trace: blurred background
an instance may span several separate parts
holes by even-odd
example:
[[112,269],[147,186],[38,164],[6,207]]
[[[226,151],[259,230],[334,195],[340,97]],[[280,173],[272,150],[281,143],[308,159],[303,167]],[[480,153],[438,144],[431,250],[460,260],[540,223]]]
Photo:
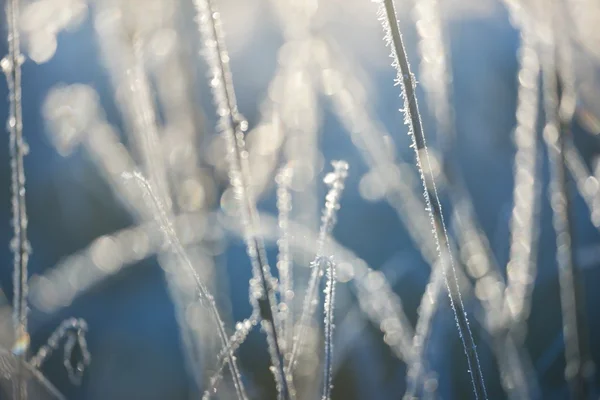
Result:
[[[60,349],[43,364],[40,371],[68,399],[184,399],[200,397],[207,380],[193,375],[214,370],[216,351],[212,322],[184,294],[174,300],[185,281],[160,267],[170,262],[160,237],[142,205],[118,174],[146,162],[136,142],[138,103],[154,109],[158,152],[167,172],[161,189],[172,193],[172,206],[185,248],[214,293],[228,331],[252,313],[248,290],[251,268],[235,221],[237,214],[228,185],[224,146],[216,130],[217,123],[192,2],[164,0],[40,0],[21,1],[23,126],[30,152],[25,158],[29,237],[31,243],[29,328],[33,355],[63,320],[72,316],[88,321],[87,343],[92,359],[79,386],[69,381]],[[274,275],[277,260],[276,197],[275,173],[283,163],[292,167],[292,221],[317,233],[327,187],[322,181],[333,160],[345,159],[350,167],[332,238],[349,254],[339,267],[336,309],[334,399],[397,399],[406,389],[407,364],[388,347],[379,325],[366,315],[350,280],[361,278],[353,259],[381,273],[413,327],[432,270],[411,227],[386,200],[386,190],[350,126],[363,126],[399,169],[381,173],[396,176],[423,201],[409,136],[401,114],[402,102],[376,13],[377,5],[367,1],[256,1],[218,0],[239,110],[248,120],[247,142],[254,188],[265,228],[268,254]],[[396,6],[408,53],[414,69],[424,125],[441,190],[442,204],[451,235],[461,241],[445,174],[450,163],[471,199],[473,217],[503,280],[510,257],[513,204],[516,110],[518,105],[520,32],[512,24],[504,3],[494,0],[439,0],[451,95],[453,142],[446,145],[421,78],[422,50],[419,45],[418,5],[408,0],[397,0]],[[562,400],[570,397],[567,383],[555,236],[549,197],[549,166],[541,135],[543,117],[536,121],[538,174],[531,182],[538,189],[536,267],[529,315],[520,351],[528,355],[536,388],[530,397]],[[598,185],[594,173],[599,147],[598,36],[593,34],[600,19],[600,8],[586,1],[566,1],[573,12],[556,33],[569,39],[577,78],[577,107],[569,133],[590,175],[588,186]],[[569,175],[574,263],[582,282],[591,358],[600,363],[600,299],[594,287],[600,283],[600,236],[594,224],[598,219]],[[438,399],[464,399],[473,397],[466,362],[448,300],[444,294],[434,319],[426,353]],[[12,281],[10,164],[7,133],[0,141],[0,244],[0,281],[4,299],[2,347],[12,348],[10,309],[13,293]],[[507,398],[481,303],[474,276],[469,274],[464,296],[490,399]],[[238,364],[251,399],[276,398],[264,333],[255,328],[238,351]],[[293,229],[300,245],[293,251],[293,270],[298,283],[294,303],[298,314],[316,238]],[[9,118],[8,89],[4,79],[0,85],[0,121]],[[190,354],[196,334],[207,339]],[[235,398],[224,386],[217,398]],[[8,52],[6,40],[1,40],[0,55]],[[599,387],[600,375],[594,374],[592,387]],[[317,359],[322,344],[312,343]],[[348,89],[349,99],[337,94]],[[363,113],[365,122],[352,120]],[[321,321],[322,305],[315,318]]]

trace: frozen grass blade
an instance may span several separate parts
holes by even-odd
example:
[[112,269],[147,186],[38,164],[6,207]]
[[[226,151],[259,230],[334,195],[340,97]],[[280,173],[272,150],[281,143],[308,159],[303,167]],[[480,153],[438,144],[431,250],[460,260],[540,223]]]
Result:
[[[67,370],[68,376],[72,383],[76,384],[80,384],[84,370],[91,363],[91,356],[87,347],[87,343],[85,336],[88,329],[87,323],[82,319],[71,318],[62,322],[49,338],[46,344],[39,348],[35,356],[31,358],[30,363],[34,368],[39,368],[46,359],[56,350],[63,339],[66,339],[64,350],[63,364]],[[76,363],[78,364],[74,367],[71,360],[73,351],[75,344],[78,344],[81,354],[81,360]]]
[[263,240],[258,233],[260,224],[251,185],[251,178],[249,174],[248,157],[244,141],[244,132],[247,128],[247,122],[238,112],[229,64],[229,57],[226,51],[219,13],[211,0],[195,0],[198,23],[203,42],[203,52],[212,74],[210,82],[214,101],[219,117],[219,129],[226,142],[227,156],[229,167],[229,178],[239,204],[239,209],[244,227],[247,252],[252,265],[253,277],[250,283],[250,301],[255,311],[259,312],[262,320],[261,325],[266,333],[271,363],[279,398],[288,399],[295,397],[293,388],[291,388],[291,378],[284,373],[284,358],[278,334],[279,327],[275,291]]
[[217,366],[214,372],[208,381],[209,386],[205,391],[202,398],[206,400],[210,399],[211,395],[216,393],[220,382],[223,376],[222,371],[229,360],[229,355],[234,353],[246,339],[248,335],[257,324],[259,319],[257,314],[252,314],[251,316],[243,321],[237,323],[235,332],[230,338],[227,346],[221,350],[218,356]]
[[[193,278],[198,291],[199,299],[203,304],[207,305],[217,326],[219,338],[224,349],[228,349],[230,345],[228,339],[223,322],[221,318],[215,301],[212,295],[202,281],[192,264],[174,229],[170,218],[161,202],[159,195],[155,192],[150,183],[138,171],[132,174],[126,173],[122,174],[125,179],[135,179],[136,182],[144,192],[154,209],[154,213],[157,224],[160,226],[166,240],[181,263],[186,270]],[[233,353],[229,352],[227,355],[233,379],[234,385],[238,399],[247,399],[247,397]]]
[[[502,385],[511,398],[524,398],[532,396],[530,387],[536,386],[532,378],[533,374],[524,373],[530,363],[524,350],[516,346],[513,337],[513,331],[505,329],[503,325],[504,292],[505,284],[498,264],[495,260],[486,237],[478,225],[474,214],[472,202],[456,161],[456,136],[451,87],[448,48],[448,36],[444,31],[444,24],[441,16],[439,0],[415,0],[414,14],[419,38],[419,47],[421,55],[420,71],[424,89],[435,119],[442,156],[439,163],[446,181],[444,187],[453,206],[452,217],[453,225],[459,246],[459,254],[467,272],[474,281],[475,287],[484,310],[483,326],[493,338],[493,348],[502,377]],[[442,288],[435,284],[434,288]],[[420,345],[425,346],[426,341]],[[440,297],[435,293],[435,298]]]
[[[387,339],[386,343],[399,359],[410,362],[412,355],[411,345],[412,337],[412,327],[404,312],[401,299],[392,289],[382,272],[374,270],[362,259],[330,237],[325,248],[325,254],[331,254],[337,262],[339,275],[342,272],[341,265],[344,265],[344,274],[350,274],[353,288],[361,309],[374,325],[380,329]],[[295,233],[290,237],[290,246],[296,251],[300,252],[302,256],[314,255],[314,245],[310,244],[316,242],[319,234],[301,224],[290,223],[290,230]],[[272,216],[262,214],[260,219],[263,223],[264,235],[267,240],[274,242],[279,239],[277,223]],[[225,224],[225,228],[239,235],[239,227]]]
[[305,297],[304,299],[302,312],[294,338],[293,342],[292,349],[287,368],[290,374],[294,371],[299,354],[301,350],[306,333],[310,326],[311,320],[318,302],[318,288],[320,279],[323,275],[324,265],[328,262],[324,253],[326,242],[335,224],[337,211],[340,207],[339,200],[344,188],[344,181],[347,176],[348,164],[344,161],[332,161],[334,171],[326,175],[324,182],[331,187],[326,196],[326,202],[321,219],[319,234],[317,239],[315,259],[311,263],[311,273]]
[[[336,113],[340,116],[340,121],[345,127],[366,163],[370,166],[372,178],[378,181],[385,199],[394,209],[399,217],[408,228],[409,233],[415,245],[420,251],[424,259],[432,266],[436,266],[437,251],[428,228],[429,216],[422,207],[422,203],[412,185],[412,167],[407,164],[396,162],[393,157],[394,152],[390,148],[390,142],[383,139],[390,138],[385,129],[377,124],[369,114],[367,105],[359,94],[365,91],[364,85],[347,66],[351,64],[338,49],[332,46],[331,41],[324,41],[326,47],[320,48],[318,60],[320,69],[329,71],[331,77],[338,77],[327,82],[323,79],[323,92],[330,96]],[[362,292],[363,283],[356,280],[361,307],[373,322],[378,325],[387,338],[386,343],[397,357],[411,365],[417,362],[419,354],[413,355],[413,347],[412,328],[403,315],[400,303],[396,304],[391,308],[383,306],[390,303],[376,295],[371,301],[379,306],[370,307],[369,290]],[[421,316],[433,317],[439,296],[435,290],[443,290],[444,286],[430,285],[436,289],[421,303],[433,309],[428,313],[420,313]],[[421,331],[428,332],[431,318],[423,318]],[[418,375],[422,365],[416,365],[412,370]],[[425,347],[427,335],[423,335],[421,345]],[[461,274],[462,286],[469,283]],[[407,387],[418,389],[411,383]],[[387,320],[395,323],[382,323]],[[413,377],[406,377],[412,382]]]
[[[415,90],[415,81],[410,68],[398,24],[392,0],[379,1],[380,7],[379,14],[386,36],[386,40],[392,51],[393,65],[397,71],[397,83],[401,84],[404,103],[405,122],[409,127],[409,133],[413,142],[412,146],[415,151],[416,160],[424,190],[424,195],[431,222],[433,233],[442,267],[450,301],[455,317],[456,323],[466,356],[474,392],[476,399],[483,398],[487,399],[485,384],[476,348],[460,292],[456,270],[452,256],[450,244],[446,227],[428,153],[417,102]],[[453,282],[447,277],[446,262],[450,268],[453,276]],[[426,170],[430,177],[426,178],[421,156],[425,159]],[[438,228],[442,233],[442,238],[446,249],[442,248]],[[433,203],[429,193],[430,186],[433,196]]]
[[24,400],[28,398],[24,367],[27,357],[30,342],[27,323],[28,261],[31,249],[27,236],[27,227],[28,223],[25,199],[25,175],[23,157],[29,151],[23,136],[22,105],[21,78],[21,66],[24,61],[24,57],[20,51],[20,42],[19,29],[20,17],[19,0],[8,0],[6,4],[6,13],[8,32],[8,40],[9,54],[1,60],[0,65],[7,78],[9,93],[9,113],[7,125],[10,136],[9,144],[10,154],[13,227],[14,237],[10,245],[14,255],[13,274],[13,322],[15,333],[15,347],[13,351],[18,358],[17,379],[15,390],[15,397],[19,400]]
[[334,319],[335,300],[336,268],[335,262],[331,257],[327,262],[327,282],[325,290],[325,300],[324,307],[325,311],[324,326],[324,339],[325,353],[323,391],[322,400],[330,400],[333,386],[333,341]]

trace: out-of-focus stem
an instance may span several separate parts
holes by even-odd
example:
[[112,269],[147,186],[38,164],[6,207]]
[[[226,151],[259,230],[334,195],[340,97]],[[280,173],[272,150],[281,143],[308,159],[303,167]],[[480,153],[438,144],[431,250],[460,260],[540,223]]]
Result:
[[9,142],[11,174],[13,226],[14,237],[11,247],[14,255],[13,286],[14,293],[13,306],[13,321],[15,332],[15,346],[14,351],[18,359],[17,378],[14,393],[14,399],[24,400],[28,399],[26,374],[24,370],[29,348],[29,337],[27,323],[28,303],[27,305],[28,275],[27,269],[30,247],[27,236],[27,216],[25,198],[25,176],[23,159],[27,149],[23,136],[22,107],[21,78],[21,68],[24,58],[20,51],[19,25],[20,21],[19,0],[11,0],[6,2],[6,12],[8,31],[8,41],[9,55],[1,60],[1,66],[7,78],[9,93],[10,110],[7,124],[10,136]]
[[547,42],[541,43],[541,53],[544,95],[544,109],[546,117],[546,124],[544,130],[544,139],[547,147],[551,170],[550,189],[550,198],[553,214],[553,223],[556,235],[556,255],[558,264],[566,364],[565,375],[571,390],[571,399],[584,399],[588,397],[591,389],[590,382],[593,371],[593,366],[590,354],[587,321],[585,313],[583,287],[573,259],[572,244],[573,223],[570,215],[571,209],[566,167],[566,141],[565,136],[568,132],[565,120],[561,118],[562,113],[559,95],[560,85],[556,59],[557,55],[556,41],[551,32],[550,24],[556,17],[556,10],[554,3],[550,8],[547,20],[546,31],[549,35]]
[[[469,366],[469,372],[476,398],[487,398],[486,390],[478,355],[462,300],[456,271],[452,257],[451,249],[430,162],[420,116],[415,90],[415,80],[410,68],[392,0],[383,0],[380,7],[380,18],[386,34],[386,38],[392,51],[393,65],[397,71],[397,81],[401,84],[404,101],[405,122],[409,127],[416,159],[424,189],[424,196],[430,217],[439,258],[444,272],[444,276],[461,341],[463,345]],[[454,279],[448,279],[446,267],[450,267]],[[425,160],[426,175],[421,159],[422,155]]]
[[259,233],[260,224],[249,173],[248,154],[245,148],[244,132],[247,128],[247,122],[238,111],[226,47],[222,30],[220,16],[212,0],[195,0],[199,28],[202,36],[204,55],[211,70],[210,84],[219,120],[219,128],[227,144],[227,158],[229,165],[229,178],[239,204],[239,209],[245,232],[245,238],[248,255],[252,264],[253,276],[250,289],[250,300],[254,309],[258,311],[262,320],[262,326],[267,334],[267,341],[279,398],[290,399],[295,397],[290,376],[286,376],[284,369],[284,360],[280,340],[278,336],[279,324],[273,282],[263,240]]

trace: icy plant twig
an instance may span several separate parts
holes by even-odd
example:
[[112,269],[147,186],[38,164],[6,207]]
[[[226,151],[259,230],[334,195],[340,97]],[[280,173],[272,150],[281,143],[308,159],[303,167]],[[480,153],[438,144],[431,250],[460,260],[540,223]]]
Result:
[[211,71],[210,85],[219,118],[218,127],[226,142],[227,159],[229,164],[229,178],[239,204],[239,209],[244,226],[247,251],[252,265],[253,277],[251,281],[250,301],[255,311],[259,311],[262,320],[261,325],[266,333],[271,363],[279,398],[287,399],[295,397],[290,378],[284,372],[284,364],[281,343],[278,337],[278,321],[277,306],[271,273],[262,237],[258,234],[260,225],[249,173],[248,154],[245,148],[244,132],[247,128],[247,122],[238,111],[229,64],[229,57],[226,50],[219,12],[215,8],[212,0],[195,0],[197,19],[203,43],[203,54]]
[[323,267],[327,261],[324,253],[326,242],[335,224],[337,211],[340,207],[339,202],[340,197],[344,188],[344,181],[347,176],[348,164],[344,161],[332,161],[334,171],[326,175],[324,182],[331,187],[326,196],[326,202],[321,220],[321,224],[317,241],[317,248],[315,258],[311,263],[311,273],[304,301],[298,328],[294,338],[292,349],[287,368],[291,373],[295,369],[297,358],[298,357],[318,300],[318,287],[320,279],[323,274]]
[[336,272],[336,267],[335,262],[331,257],[327,262],[327,282],[325,290],[325,300],[324,307],[325,311],[324,326],[325,361],[324,366],[324,375],[322,400],[330,400],[331,396],[331,391],[333,387],[333,340],[334,320],[335,298]]
[[250,317],[236,324],[236,329],[233,335],[230,337],[228,345],[222,349],[218,355],[217,366],[209,380],[209,385],[203,395],[203,400],[208,400],[212,394],[217,393],[217,388],[223,376],[222,371],[229,359],[229,355],[234,353],[245,340],[254,327],[257,325],[259,318],[257,314],[253,313]]
[[[422,56],[420,65],[421,77],[425,91],[434,115],[443,157],[440,161],[445,177],[445,188],[453,205],[452,219],[457,236],[461,258],[469,274],[474,280],[477,296],[481,301],[485,314],[483,327],[492,335],[494,349],[500,370],[504,389],[513,398],[529,397],[535,384],[523,379],[529,363],[525,352],[514,346],[513,334],[511,330],[502,329],[504,301],[503,297],[505,285],[499,266],[495,261],[484,233],[479,228],[474,217],[473,205],[455,159],[451,155],[456,145],[455,124],[451,98],[450,71],[447,51],[447,35],[444,35],[439,1],[435,0],[415,0],[414,14],[419,35],[419,48]],[[433,297],[438,299],[438,294],[434,292]],[[510,359],[510,363],[501,361]],[[435,288],[443,288],[439,284]]]
[[[91,362],[91,356],[87,347],[87,343],[85,336],[88,329],[87,324],[83,319],[70,318],[62,322],[49,338],[46,344],[39,349],[35,356],[30,359],[30,363],[34,368],[39,368],[42,364],[58,347],[61,340],[66,338],[64,352],[63,363],[67,371],[70,380],[75,384],[80,384],[83,373],[85,369]],[[72,354],[75,344],[79,345],[82,355],[82,357],[75,367],[72,364]]]
[[[138,172],[131,173],[123,173],[123,178],[128,179],[135,179],[150,200],[154,209],[154,213],[157,224],[160,226],[166,240],[181,263],[188,273],[193,277],[199,296],[200,301],[207,305],[216,323],[219,337],[222,347],[226,349],[229,348],[229,341],[226,333],[224,324],[221,318],[214,298],[202,281],[190,260],[173,227],[171,220],[168,215],[164,206],[150,183]],[[238,399],[247,399],[247,398],[235,358],[230,351],[227,355]]]
[[[439,258],[442,262],[444,276],[457,326],[469,366],[469,371],[474,392],[476,398],[488,398],[478,356],[458,285],[458,280],[447,232],[435,183],[431,164],[428,153],[420,116],[415,91],[415,81],[409,66],[392,0],[379,1],[380,6],[379,14],[386,36],[386,40],[392,51],[393,65],[397,71],[397,82],[401,85],[404,104],[405,123],[409,126],[409,133],[413,142],[417,165],[419,169],[424,190],[424,196],[430,218]],[[427,172],[430,176],[426,178],[421,159],[421,152],[425,159]],[[447,277],[446,263],[449,264],[453,277],[453,282]],[[438,228],[442,231],[444,243],[448,249],[442,249]],[[433,202],[431,201],[428,186],[432,188],[433,196]]]
[[[325,254],[332,254],[339,266],[344,265],[344,273],[350,275],[352,283],[351,287],[359,301],[359,305],[362,311],[370,320],[386,337],[386,343],[399,359],[410,362],[412,351],[411,347],[412,333],[412,327],[403,310],[401,299],[393,290],[391,286],[380,271],[373,270],[364,260],[360,258],[349,249],[336,242],[334,238],[330,237],[325,248]],[[304,256],[314,256],[314,246],[319,234],[302,224],[290,222],[290,231],[295,233],[290,238],[290,247]],[[261,225],[265,239],[273,243],[279,239],[277,222],[274,217],[267,214],[261,214]],[[241,235],[240,228],[237,224],[224,221],[224,228],[237,235]]]
[[1,60],[0,65],[7,78],[10,105],[7,125],[10,135],[9,146],[10,150],[13,226],[14,238],[10,245],[14,255],[13,276],[14,297],[13,304],[13,320],[16,343],[21,346],[17,354],[19,361],[17,373],[16,399],[22,400],[27,399],[27,387],[22,364],[26,359],[29,346],[29,337],[27,323],[27,317],[28,307],[27,303],[28,279],[27,267],[30,250],[30,245],[27,238],[27,216],[25,198],[25,176],[23,159],[28,149],[23,137],[22,111],[21,68],[24,58],[20,51],[19,23],[20,19],[19,0],[8,0],[6,4],[6,12],[8,31],[8,40],[9,54]]

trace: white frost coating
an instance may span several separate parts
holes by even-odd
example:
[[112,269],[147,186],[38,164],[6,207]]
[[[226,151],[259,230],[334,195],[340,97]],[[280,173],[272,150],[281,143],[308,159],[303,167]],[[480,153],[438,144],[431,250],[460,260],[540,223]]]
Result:
[[[409,133],[415,153],[416,160],[424,190],[424,196],[427,210],[429,214],[439,259],[441,261],[451,306],[453,310],[459,334],[467,359],[473,389],[476,398],[482,397],[488,399],[479,359],[460,291],[449,239],[434,178],[433,170],[427,148],[416,97],[414,90],[416,82],[411,72],[400,33],[393,3],[391,0],[379,1],[379,17],[385,32],[385,41],[392,51],[391,56],[393,60],[392,66],[397,70],[396,82],[401,86],[404,105],[405,124],[409,125]],[[424,155],[428,177],[426,178],[421,160],[421,150]],[[446,268],[448,264],[453,276],[453,282],[448,278]],[[446,248],[442,248],[438,230],[442,231],[444,242]],[[429,193],[429,187],[434,195],[432,203]],[[456,293],[457,305],[455,302],[454,293]]]
[[[71,318],[62,322],[58,328],[51,334],[46,344],[39,348],[35,356],[30,359],[30,363],[34,368],[39,368],[42,364],[58,347],[61,341],[66,338],[64,349],[63,364],[67,371],[69,379],[75,384],[80,384],[85,368],[91,363],[91,356],[87,346],[85,335],[88,329],[87,323],[82,319]],[[81,357],[74,368],[71,360],[73,350],[76,344],[80,347]]]
[[[482,303],[485,313],[484,326],[492,336],[494,344],[493,348],[498,360],[506,359],[508,337],[513,333],[499,328],[502,323],[503,296],[505,284],[498,265],[495,261],[484,233],[478,227],[474,216],[473,205],[454,158],[450,157],[439,163],[444,166],[445,184],[449,198],[453,205],[452,215],[460,256],[463,264],[474,282],[477,296]],[[455,147],[456,140],[455,123],[451,97],[449,57],[446,51],[448,46],[438,0],[416,0],[414,7],[414,15],[419,37],[419,48],[421,55],[420,71],[422,83],[435,119],[442,154],[452,152]],[[500,362],[501,375],[508,378],[502,380],[504,389],[510,394],[517,392],[519,398],[530,397],[530,392],[521,372],[524,368],[521,361],[524,354],[522,350],[515,354],[511,354],[511,360],[515,360],[519,364],[511,365]],[[407,387],[413,391],[418,388],[413,384],[425,379],[418,376],[407,375]],[[426,336],[419,338],[422,352],[426,345]],[[439,292],[431,292],[429,296],[433,299],[440,299]],[[429,286],[443,291],[443,285],[433,284]],[[439,274],[433,273],[429,279],[440,279]]]
[[248,335],[257,324],[259,320],[259,316],[254,312],[250,317],[236,324],[236,329],[233,335],[229,338],[229,343],[226,347],[222,349],[218,356],[217,366],[214,373],[212,375],[209,380],[209,386],[205,391],[202,398],[206,400],[210,399],[212,395],[217,393],[218,386],[223,376],[222,371],[229,359],[229,354],[234,354],[239,347],[244,342]]
[[302,312],[297,330],[295,333],[290,358],[289,357],[287,368],[290,373],[295,369],[296,362],[304,339],[318,301],[318,287],[320,279],[323,275],[324,265],[328,262],[324,253],[327,240],[335,224],[337,211],[340,207],[339,200],[344,189],[344,182],[347,176],[348,170],[348,164],[344,161],[333,161],[332,164],[335,170],[325,176],[324,182],[331,187],[326,196],[326,202],[321,219],[321,223],[319,233],[317,240],[317,248],[315,258],[311,263],[311,274],[303,304]]
[[[224,349],[228,349],[230,346],[223,322],[221,318],[215,301],[213,297],[202,281],[191,262],[173,227],[173,225],[159,197],[155,192],[150,183],[139,172],[123,173],[123,178],[128,179],[134,179],[145,193],[154,209],[154,215],[157,223],[161,228],[167,242],[171,246],[173,251],[183,266],[194,279],[199,296],[201,302],[208,306],[210,312],[215,320],[218,330],[219,338]],[[247,398],[234,355],[231,351],[227,355],[233,378],[235,388],[238,399],[247,399]]]
[[395,150],[390,151],[390,143],[385,141],[389,136],[384,127],[377,123],[371,114],[366,100],[362,96],[356,95],[366,91],[365,84],[346,68],[352,62],[345,58],[343,53],[333,48],[329,48],[325,55],[318,58],[319,67],[340,76],[340,89],[331,95],[333,110],[338,114],[340,122],[345,128],[364,161],[369,166],[374,177],[381,182],[385,190],[385,199],[395,211],[403,223],[408,229],[409,235],[425,260],[430,264],[434,265],[437,254],[428,226],[428,215],[423,209],[419,195],[413,187],[413,175],[412,166],[394,161]]
[[325,312],[324,323],[324,342],[325,350],[324,375],[322,400],[330,400],[333,386],[333,339],[334,321],[335,299],[336,271],[336,264],[332,257],[330,257],[327,262],[327,283],[324,291],[325,295],[325,299],[324,308]]
[[292,177],[292,169],[288,167],[283,167],[276,176],[277,193],[278,224],[280,232],[280,237],[277,242],[278,250],[278,258],[277,267],[279,271],[279,293],[280,299],[279,310],[281,322],[281,329],[282,347],[289,351],[289,347],[292,342],[293,321],[292,308],[292,301],[294,296],[293,285],[293,272],[291,268],[292,259],[290,251],[289,238],[290,234],[289,227],[289,218],[292,205],[290,190],[290,185]]
[[244,132],[247,128],[247,122],[238,111],[229,64],[229,60],[222,30],[220,15],[211,0],[195,0],[197,19],[203,45],[203,54],[210,69],[210,84],[214,102],[219,117],[218,128],[225,139],[230,182],[238,201],[242,222],[244,226],[246,247],[252,265],[253,277],[250,282],[250,302],[253,308],[262,318],[261,327],[265,330],[278,396],[283,399],[294,398],[295,394],[292,385],[291,378],[285,375],[283,365],[283,355],[280,342],[277,336],[279,328],[277,306],[273,281],[262,237],[258,234],[260,225],[249,172],[248,154],[245,148]]
[[19,0],[11,0],[6,2],[6,13],[8,32],[8,40],[9,54],[0,61],[0,65],[7,78],[10,105],[7,126],[10,136],[9,143],[10,155],[13,227],[14,237],[10,244],[14,255],[13,274],[13,321],[16,343],[26,343],[25,348],[19,353],[18,378],[15,389],[17,400],[27,400],[27,386],[22,369],[22,362],[26,360],[29,341],[27,322],[28,304],[27,306],[28,278],[27,266],[31,249],[27,236],[27,227],[28,223],[25,200],[25,176],[23,159],[28,149],[23,137],[21,77],[21,66],[24,61],[24,57],[20,51],[19,22]]

